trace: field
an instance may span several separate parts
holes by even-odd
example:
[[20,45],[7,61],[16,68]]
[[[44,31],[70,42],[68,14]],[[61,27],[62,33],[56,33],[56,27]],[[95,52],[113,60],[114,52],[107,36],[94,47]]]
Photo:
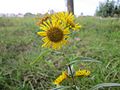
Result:
[[[52,49],[41,48],[41,45],[44,43],[41,41],[41,37],[37,36],[36,32],[39,31],[39,27],[36,26],[36,20],[35,18],[31,18],[25,17],[27,18],[0,18],[0,90],[47,90],[55,87],[56,86],[52,83],[55,78],[60,75],[63,70],[67,70],[65,66],[67,63],[73,60],[73,58],[80,57],[86,57],[94,59],[99,61],[102,63],[92,62],[86,62],[78,63],[74,64],[76,70],[80,69],[81,68],[89,69],[91,71],[91,75],[88,77],[79,77],[75,79],[77,86],[81,88],[81,90],[88,90],[94,86],[101,83],[120,83],[120,19],[110,18],[88,17],[79,17],[75,20],[80,23],[82,26],[81,30],[79,30],[73,33],[72,34],[70,39],[68,45],[64,46],[61,50],[57,51],[51,50]],[[63,85],[67,86],[71,85],[71,80],[67,80],[60,84]],[[114,88],[110,88],[100,89],[101,90],[120,90],[120,87],[112,87]]]

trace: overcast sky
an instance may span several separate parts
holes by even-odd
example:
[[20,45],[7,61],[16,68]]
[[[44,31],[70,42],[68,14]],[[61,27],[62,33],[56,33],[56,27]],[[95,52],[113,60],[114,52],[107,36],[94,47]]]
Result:
[[[30,12],[35,14],[38,13],[45,13],[49,10],[53,9],[55,11],[65,11],[67,10],[65,1],[67,0],[0,0],[0,13],[15,13],[15,14],[19,13],[23,13],[23,14],[27,12]],[[100,1],[106,1],[104,0],[74,0],[74,5],[75,13],[76,15],[80,15],[80,14],[82,11],[84,15],[94,15],[96,8],[99,4]]]

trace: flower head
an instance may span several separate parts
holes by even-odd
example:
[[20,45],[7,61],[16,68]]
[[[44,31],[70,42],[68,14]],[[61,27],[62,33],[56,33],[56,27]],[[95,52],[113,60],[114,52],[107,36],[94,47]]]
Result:
[[[58,85],[64,80],[67,78],[71,78],[71,76],[69,76],[69,74],[65,71],[63,71],[61,75],[56,78],[53,83],[57,85]],[[75,71],[75,73],[73,77],[85,76],[89,76],[90,75],[90,71],[88,70],[77,70],[79,71]]]
[[67,27],[69,27],[71,29],[76,30],[81,28],[81,26],[77,23],[76,25],[74,15],[72,13],[64,12],[59,12],[51,16],[51,18],[56,19],[60,19],[62,23],[65,23]]
[[62,81],[66,79],[68,75],[67,76],[67,72],[63,71],[65,72],[61,72],[63,73],[59,76],[58,76],[56,80],[55,79],[53,83],[57,85],[59,85]]
[[39,35],[45,37],[42,39],[45,43],[41,46],[46,47],[52,47],[54,49],[60,49],[62,45],[66,44],[68,36],[66,35],[70,34],[70,32],[68,28],[66,27],[65,26],[65,25],[60,23],[60,21],[56,20],[50,20],[52,21],[48,20],[47,22],[42,22],[44,23],[40,25],[40,29],[45,30],[41,32],[36,33]]
[[44,17],[40,18],[38,22],[36,23],[38,27],[39,26],[42,24],[44,23],[42,22],[48,21],[46,20],[50,19],[50,15],[45,15]]
[[59,49],[64,45],[66,44],[69,36],[67,35],[70,34],[70,29],[71,29],[75,30],[80,28],[81,27],[80,25],[75,23],[74,20],[74,15],[72,13],[64,12],[57,12],[59,13],[50,14],[52,15],[47,15],[40,19],[40,21],[36,24],[41,28],[39,29],[44,30],[37,33],[37,34],[44,37],[42,40],[44,41],[44,45],[43,43],[42,47],[49,47],[55,49]]
[[89,76],[90,75],[90,71],[88,70],[79,70],[75,72],[75,76]]

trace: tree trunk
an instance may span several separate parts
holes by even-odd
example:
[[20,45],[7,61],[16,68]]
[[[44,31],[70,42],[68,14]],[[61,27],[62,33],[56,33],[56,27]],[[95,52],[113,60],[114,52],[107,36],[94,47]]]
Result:
[[67,0],[67,8],[68,12],[72,12],[74,15],[74,4],[73,0]]

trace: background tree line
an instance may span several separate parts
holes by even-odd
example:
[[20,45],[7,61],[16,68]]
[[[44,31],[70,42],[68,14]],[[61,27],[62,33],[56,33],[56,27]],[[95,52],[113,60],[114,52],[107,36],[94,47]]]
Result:
[[106,0],[105,2],[101,2],[100,1],[99,6],[96,10],[96,15],[98,16],[107,17],[111,16],[109,17],[120,17],[120,4],[119,0],[116,1],[112,0]]

